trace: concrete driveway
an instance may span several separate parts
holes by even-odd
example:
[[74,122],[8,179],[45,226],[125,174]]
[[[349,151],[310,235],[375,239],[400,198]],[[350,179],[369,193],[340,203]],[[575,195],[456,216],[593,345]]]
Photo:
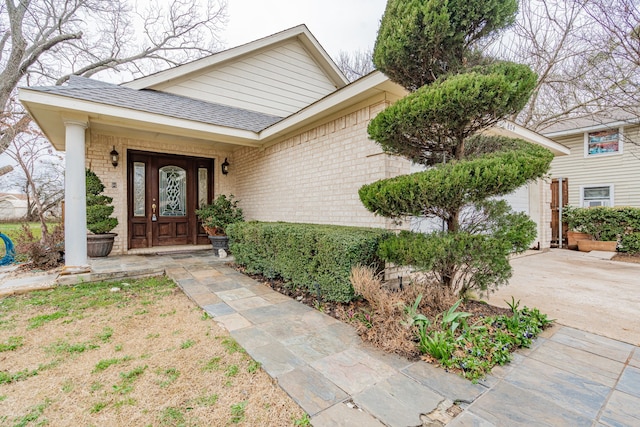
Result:
[[584,253],[576,251],[554,249],[550,251],[516,258],[511,261],[514,273],[509,285],[500,289],[489,297],[488,301],[493,305],[506,306],[505,300],[510,302],[512,296],[528,307],[536,307],[561,324],[640,346],[640,264],[636,264],[613,261],[602,258],[607,253]]

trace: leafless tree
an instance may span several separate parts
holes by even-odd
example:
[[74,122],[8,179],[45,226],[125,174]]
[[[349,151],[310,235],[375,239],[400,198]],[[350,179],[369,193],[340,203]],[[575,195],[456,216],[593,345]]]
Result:
[[14,184],[18,186],[27,194],[28,208],[27,216],[30,220],[36,218],[40,223],[43,235],[47,236],[48,232],[46,221],[47,214],[52,212],[60,203],[64,196],[62,156],[54,151],[50,143],[39,132],[21,132],[12,142],[5,152],[17,165],[19,169],[14,172]]
[[4,152],[13,142],[14,148],[9,154],[17,163],[25,176],[30,202],[35,205],[41,224],[44,239],[47,234],[45,213],[56,204],[60,195],[54,167],[34,169],[34,165],[42,165],[42,152],[51,148],[31,126],[31,120],[16,99],[17,87],[23,85],[63,84],[71,75],[91,76],[97,73],[110,74],[111,80],[116,79],[115,73],[123,74],[122,80],[195,59],[218,50],[220,46],[217,34],[226,22],[226,0],[173,0],[164,7],[157,2],[139,2],[147,7],[138,10],[130,0],[0,0],[0,125],[0,153]]
[[[638,52],[633,52],[632,46],[637,46],[637,39],[634,35],[632,21],[638,23],[638,0],[532,0],[521,2],[519,16],[515,25],[503,34],[497,43],[492,46],[497,57],[529,64],[539,75],[538,84],[528,105],[514,120],[531,129],[541,131],[568,117],[581,117],[602,113],[631,103],[634,96],[637,104],[638,87],[635,83],[639,74]],[[618,22],[617,14],[625,15],[631,8],[635,8],[635,17]]]
[[611,76],[611,71],[603,75],[611,79],[611,85],[616,88],[616,93],[619,98],[619,107],[631,112],[638,117],[640,101],[640,0],[591,0],[585,4],[585,10],[597,25],[594,32],[598,37],[607,41],[608,51],[611,58],[612,68],[616,73]]
[[15,100],[18,85],[61,84],[71,75],[91,76],[99,72],[124,73],[128,77],[150,72],[163,66],[186,62],[219,49],[217,33],[226,22],[226,0],[174,0],[164,8],[157,2],[139,2],[148,6],[138,11],[129,0],[2,0],[0,7],[0,104],[2,111],[0,118],[0,152],[4,151],[18,134],[28,129],[30,119]]
[[357,50],[350,54],[350,53],[344,51],[340,51],[336,60],[336,64],[345,75],[350,82],[354,81],[375,70],[372,60],[372,50]]

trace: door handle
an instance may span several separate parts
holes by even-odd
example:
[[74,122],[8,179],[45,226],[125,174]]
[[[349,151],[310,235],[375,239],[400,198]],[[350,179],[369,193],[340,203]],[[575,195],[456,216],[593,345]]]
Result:
[[156,207],[157,207],[155,203],[153,203],[152,206],[152,215],[151,220],[153,221],[157,221],[156,211]]

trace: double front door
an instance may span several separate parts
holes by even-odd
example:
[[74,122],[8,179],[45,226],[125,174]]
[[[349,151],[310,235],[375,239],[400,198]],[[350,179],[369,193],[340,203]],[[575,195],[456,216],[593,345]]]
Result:
[[155,246],[205,244],[209,242],[195,214],[195,210],[211,201],[213,196],[213,159],[200,158],[135,151],[128,151],[128,217],[129,249],[144,248]]

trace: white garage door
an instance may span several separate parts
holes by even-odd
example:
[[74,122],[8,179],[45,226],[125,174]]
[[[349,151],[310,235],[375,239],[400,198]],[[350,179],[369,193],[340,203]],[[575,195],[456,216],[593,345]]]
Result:
[[517,212],[523,212],[530,215],[529,202],[529,187],[530,186],[526,185],[521,187],[512,193],[507,195],[502,198],[511,205],[512,209]]

